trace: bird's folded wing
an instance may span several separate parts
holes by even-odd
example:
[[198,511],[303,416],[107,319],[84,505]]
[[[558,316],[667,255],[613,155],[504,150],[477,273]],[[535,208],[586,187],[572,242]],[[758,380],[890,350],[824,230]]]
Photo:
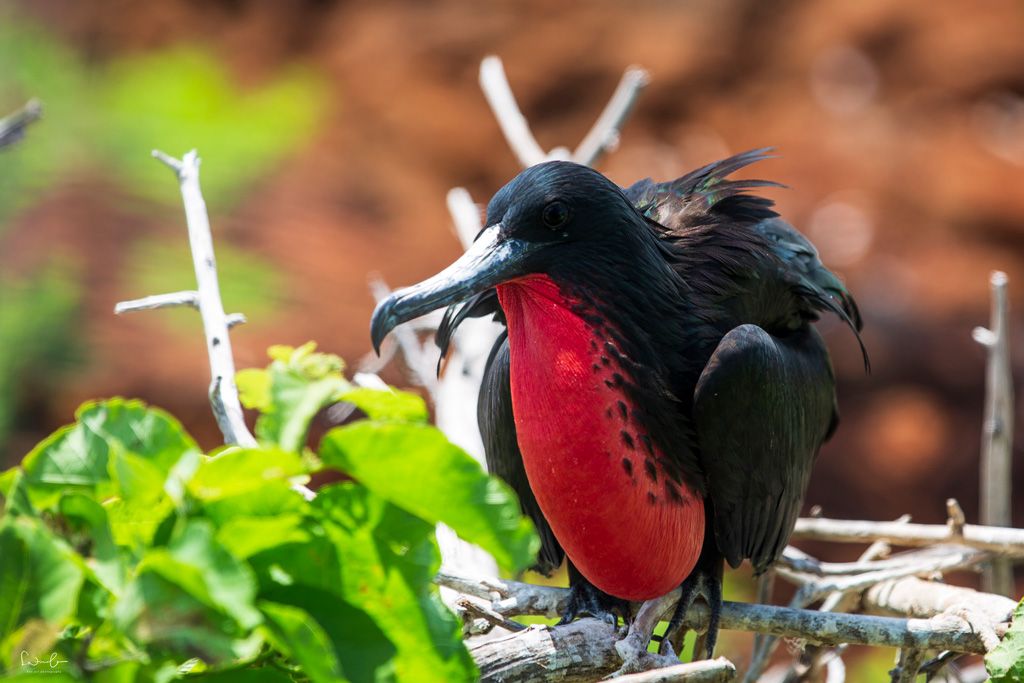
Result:
[[703,372],[695,390],[694,417],[702,463],[707,476],[708,495],[714,506],[714,535],[721,553],[734,568],[744,559],[750,559],[757,573],[765,571],[785,547],[799,511],[813,462],[821,444],[831,434],[836,418],[833,374],[824,343],[810,326],[781,338],[750,324],[736,327],[723,337]]

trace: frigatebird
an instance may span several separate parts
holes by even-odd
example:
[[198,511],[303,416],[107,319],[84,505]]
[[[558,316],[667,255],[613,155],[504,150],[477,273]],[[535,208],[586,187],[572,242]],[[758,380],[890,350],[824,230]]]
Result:
[[490,354],[480,392],[477,412],[489,469],[511,485],[542,537],[537,569],[549,573],[567,556],[571,591],[563,622],[588,613],[614,623],[628,601],[650,600],[682,588],[672,628],[699,595],[709,603],[713,615],[704,641],[707,657],[713,652],[720,608],[723,559],[735,568],[747,558],[758,575],[780,556],[794,526],[818,450],[838,424],[834,376],[827,348],[812,324],[825,311],[837,315],[860,340],[861,320],[855,301],[841,281],[822,264],[813,245],[774,211],[772,201],[749,192],[779,183],[728,178],[734,171],[769,156],[763,148],[715,162],[668,183],[644,179],[624,190],[593,169],[568,162],[546,162],[526,169],[501,189],[487,206],[486,226],[466,253],[445,270],[418,284],[397,291],[377,306],[370,327],[375,349],[395,325],[448,305],[437,339],[443,355],[458,324],[468,316],[493,315],[507,326]]

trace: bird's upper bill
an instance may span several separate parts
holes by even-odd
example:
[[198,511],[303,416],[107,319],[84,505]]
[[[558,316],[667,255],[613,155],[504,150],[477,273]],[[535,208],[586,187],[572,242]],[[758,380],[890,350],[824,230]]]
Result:
[[[619,237],[639,234],[631,219],[642,225],[642,219],[615,184],[594,170],[571,162],[554,161],[535,165],[523,171],[496,193],[487,207],[487,226],[465,254],[442,272],[416,285],[399,290],[378,305],[371,322],[371,334],[374,347],[378,349],[383,338],[397,325],[447,305],[459,302],[495,286],[535,273],[547,273],[559,261],[581,262],[586,260],[587,246],[622,252]],[[565,251],[561,246],[572,244],[572,253]]]
[[417,284],[396,291],[378,304],[371,319],[371,340],[378,353],[384,337],[398,325],[453,303],[462,301],[473,295],[526,274],[525,264],[529,255],[538,248],[539,244],[503,235],[501,223],[486,228],[466,252],[457,260],[439,273]]

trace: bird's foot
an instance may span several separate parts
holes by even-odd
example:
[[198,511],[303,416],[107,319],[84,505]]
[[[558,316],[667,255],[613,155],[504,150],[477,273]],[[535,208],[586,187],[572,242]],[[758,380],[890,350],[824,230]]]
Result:
[[570,593],[564,610],[561,614],[561,619],[557,624],[562,625],[570,623],[576,619],[585,616],[591,616],[607,623],[613,627],[617,626],[617,617],[622,617],[623,621],[627,621],[629,614],[629,605],[628,601],[616,598],[601,591],[584,579],[571,582]]
[[655,627],[665,614],[669,611],[679,598],[681,592],[677,589],[662,597],[644,602],[630,624],[626,636],[614,645],[624,664],[611,677],[640,672],[680,663],[670,644],[662,643],[662,650],[656,654],[647,650]]
[[662,648],[668,647],[670,652],[673,644],[681,653],[687,629],[683,628],[683,621],[689,608],[693,605],[697,598],[702,598],[709,605],[710,617],[706,630],[699,635],[694,645],[693,660],[712,658],[717,639],[722,605],[721,579],[714,573],[699,567],[680,585],[681,595],[662,641]]

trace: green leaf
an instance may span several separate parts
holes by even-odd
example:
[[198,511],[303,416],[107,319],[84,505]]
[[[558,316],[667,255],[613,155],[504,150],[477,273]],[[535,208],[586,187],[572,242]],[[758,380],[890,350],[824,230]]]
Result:
[[1024,600],[1023,598],[1014,611],[1011,626],[997,647],[985,656],[985,665],[993,683],[1015,683],[1024,680]]
[[122,546],[143,547],[149,546],[153,541],[156,530],[174,508],[173,504],[169,498],[164,497],[155,502],[143,500],[133,500],[129,501],[117,498],[106,501],[102,504],[106,511],[115,543]]
[[[277,444],[284,449],[299,452],[305,447],[310,422],[323,407],[337,401],[337,397],[351,387],[342,374],[344,364],[337,356],[315,352],[315,344],[310,342],[298,348],[282,346],[271,347],[269,354],[273,359],[266,372],[269,379],[269,401],[257,395],[253,401],[264,401],[263,413],[256,422],[256,435],[261,440]],[[249,378],[249,385],[257,384],[255,391],[259,391],[258,382]]]
[[129,452],[114,450],[109,453],[108,468],[108,474],[115,485],[115,489],[124,500],[137,500],[141,502],[152,502],[164,496],[164,486],[167,473],[151,462],[141,457]]
[[336,591],[342,572],[336,549],[319,525],[309,525],[307,529],[308,538],[302,542],[282,544],[255,554],[248,558],[249,565],[256,571],[260,586],[260,595],[265,597],[267,592],[282,586],[289,586],[299,584],[328,591]]
[[75,414],[82,428],[109,443],[117,443],[127,452],[143,457],[165,473],[170,471],[185,452],[199,450],[198,446],[176,418],[158,408],[147,406],[143,401],[113,398],[104,401],[84,403]]
[[[28,581],[24,589],[15,588],[11,595],[21,594],[21,607],[13,620],[15,627],[23,624],[29,619],[37,617],[49,623],[61,623],[75,613],[84,578],[84,573],[80,559],[63,540],[53,535],[39,520],[23,516],[0,522],[0,536],[5,547],[24,554],[18,559],[17,553],[9,556],[15,567],[10,575],[5,567],[3,572],[7,580],[25,576],[23,569],[27,556],[28,570]],[[0,557],[5,566],[9,560],[6,553]],[[8,625],[12,622],[13,609],[7,615]]]
[[221,526],[237,518],[246,517],[272,517],[294,513],[305,513],[308,504],[299,493],[292,489],[286,480],[272,480],[259,487],[249,489],[232,495],[204,501],[202,508],[205,516]]
[[203,461],[187,485],[188,492],[200,500],[211,501],[229,497],[259,488],[274,480],[283,480],[303,473],[305,469],[301,459],[296,453],[273,448],[255,449],[238,449],[232,448]]
[[15,467],[0,475],[0,496],[2,496],[2,514],[11,516],[22,515],[34,516],[36,514],[29,497],[27,484],[23,473],[20,467]]
[[353,404],[371,419],[379,421],[410,422],[426,423],[428,417],[428,412],[426,404],[422,397],[412,393],[389,389],[385,390],[360,387],[344,392],[338,399]]
[[215,663],[234,659],[248,649],[240,639],[243,634],[235,621],[196,596],[181,584],[189,581],[179,581],[151,568],[142,567],[139,572],[127,586],[121,598],[115,603],[112,615],[112,623],[136,642],[147,646],[146,651],[152,657],[167,653],[180,660],[199,655],[208,663]]
[[63,497],[59,503],[60,514],[73,526],[85,528],[92,546],[93,570],[97,578],[107,590],[116,595],[120,594],[126,580],[126,569],[118,548],[114,541],[107,514],[107,510],[91,498],[78,494],[71,494]]
[[138,567],[139,572],[153,572],[178,585],[205,605],[218,608],[235,619],[244,628],[252,628],[261,622],[261,618],[253,603],[256,595],[256,581],[251,570],[215,542],[211,523],[205,520],[191,520],[177,538],[173,539],[166,549],[154,549],[143,558]]
[[[346,678],[355,683],[375,683],[394,680],[393,663],[395,648],[373,620],[362,610],[352,605],[333,592],[301,584],[287,586],[276,586],[267,592],[265,597],[269,601],[295,607],[309,614],[327,636],[332,644],[335,657],[340,664]],[[447,681],[446,677],[440,675],[432,679]]]
[[313,503],[330,521],[327,528],[337,548],[344,570],[340,587],[346,600],[370,614],[399,650],[395,665],[398,679],[402,681],[468,681],[476,679],[476,669],[462,641],[460,624],[441,601],[433,579],[440,565],[440,554],[435,541],[433,525],[408,513],[376,496],[354,482],[323,487]]
[[344,680],[341,667],[335,654],[332,642],[319,624],[304,610],[292,606],[266,601],[259,601],[258,606],[264,616],[266,624],[279,648],[301,666],[304,674],[315,683],[334,683]]
[[490,552],[501,566],[511,571],[523,570],[535,561],[539,541],[530,522],[521,515],[519,504],[513,492],[496,478],[488,476],[474,459],[452,443],[437,429],[428,425],[383,423],[371,421],[362,421],[329,431],[322,440],[319,454],[324,463],[348,473],[376,494],[413,514],[433,523],[442,522],[454,529],[458,535]]
[[302,527],[304,519],[302,515],[293,513],[270,517],[232,517],[219,527],[216,538],[221,545],[235,556],[244,559],[263,551],[282,545],[296,543],[303,543],[309,540],[309,533]]
[[244,407],[264,412],[271,407],[271,384],[269,372],[263,369],[247,368],[236,373],[236,385],[239,391],[240,400]]
[[0,644],[22,623],[19,619],[28,590],[31,573],[29,552],[27,544],[17,533],[12,525],[6,524],[0,527],[0,596],[4,596],[0,603]]
[[102,495],[112,493],[109,472],[111,452],[128,453],[145,459],[165,475],[183,455],[199,448],[177,420],[161,410],[149,407],[140,401],[116,398],[105,401],[85,403],[77,412],[78,422],[60,429],[33,449],[22,462],[31,495],[46,508],[55,504],[61,492],[67,489],[91,490]]
[[199,681],[203,683],[294,683],[294,679],[282,671],[266,666],[257,668],[235,669],[205,672],[197,675],[190,675],[184,680],[193,681]]

